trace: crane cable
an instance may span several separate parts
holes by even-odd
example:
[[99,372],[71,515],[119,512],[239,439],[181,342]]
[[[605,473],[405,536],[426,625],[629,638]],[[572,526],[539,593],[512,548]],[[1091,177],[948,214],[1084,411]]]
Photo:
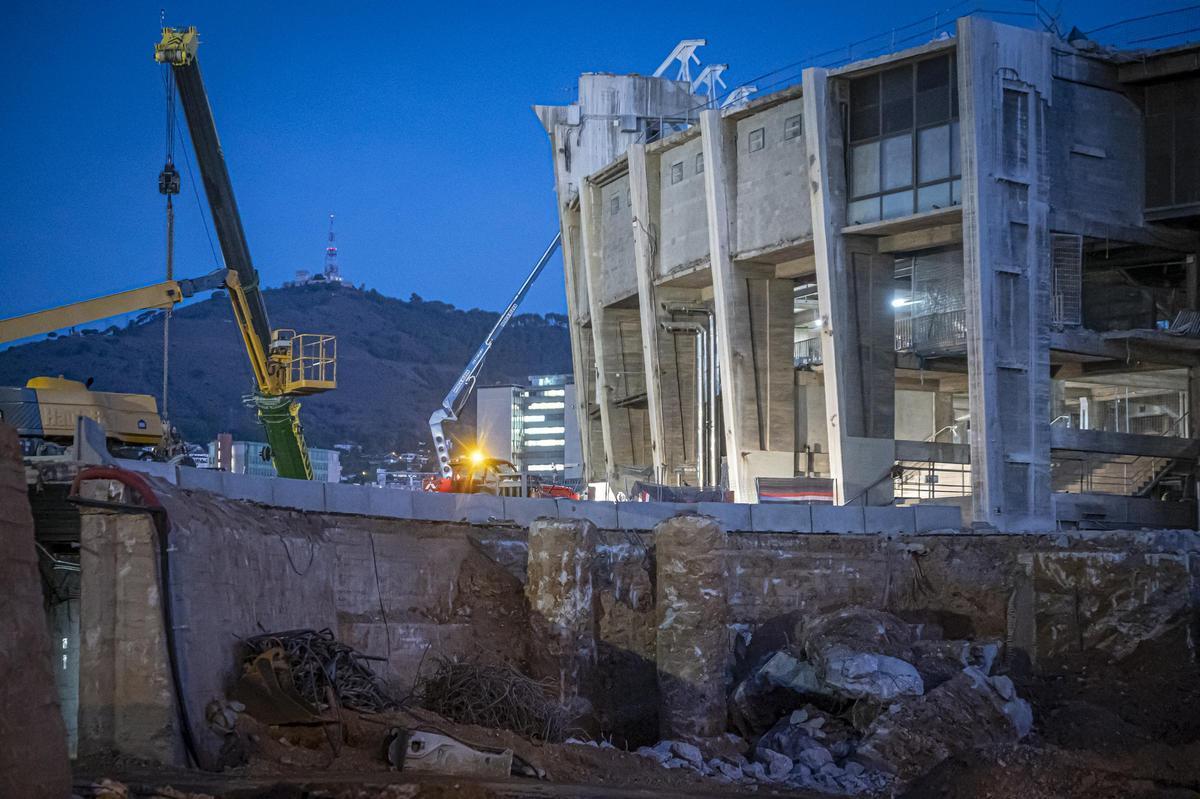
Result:
[[[176,117],[174,76],[171,66],[164,64],[162,68],[166,116],[165,137],[165,165],[159,177],[159,190],[166,198],[166,280],[173,280],[174,232],[174,212],[172,195],[179,192],[179,176],[174,166],[174,145],[176,138]],[[162,396],[160,413],[168,428],[164,431],[169,445],[174,443],[168,415],[170,323],[173,309],[166,308],[163,317],[162,362]]]

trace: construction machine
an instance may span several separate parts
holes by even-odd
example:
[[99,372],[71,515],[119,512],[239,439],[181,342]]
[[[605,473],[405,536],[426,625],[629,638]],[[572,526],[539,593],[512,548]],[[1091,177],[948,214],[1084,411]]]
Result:
[[[86,383],[63,377],[40,376],[29,379],[24,387],[0,387],[0,419],[17,429],[25,456],[57,455],[72,442],[78,417],[84,416],[95,420],[105,429],[109,447],[114,453],[129,457],[141,457],[152,446],[160,457],[169,457],[180,449],[169,426],[163,423],[155,398],[149,395],[92,391],[90,378]],[[221,269],[196,279],[168,280],[152,285],[0,320],[0,345],[5,343],[136,311],[168,310],[197,292],[226,288],[226,270]]]
[[473,480],[455,480],[456,467],[473,467],[470,462],[457,459],[452,464],[451,443],[446,437],[444,423],[458,421],[458,416],[470,395],[485,360],[496,340],[507,326],[521,303],[534,283],[561,243],[561,232],[553,239],[481,344],[443,400],[441,406],[431,416],[429,422],[433,445],[437,456],[441,479],[435,482],[436,491],[455,491],[454,486],[471,486],[477,483]]
[[168,65],[183,109],[227,272],[226,283],[234,314],[255,378],[255,391],[250,399],[264,427],[272,461],[279,476],[312,480],[312,468],[299,417],[298,398],[336,388],[336,339],[324,334],[300,334],[288,329],[271,330],[257,271],[251,261],[248,245],[197,58],[199,38],[196,28],[165,28],[154,50],[155,61]]

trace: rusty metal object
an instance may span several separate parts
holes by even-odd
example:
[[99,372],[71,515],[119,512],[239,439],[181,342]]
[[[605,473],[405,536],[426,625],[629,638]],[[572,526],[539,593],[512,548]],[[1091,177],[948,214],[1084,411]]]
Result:
[[267,724],[311,724],[325,721],[316,708],[311,705],[297,692],[292,679],[292,674],[283,649],[272,647],[262,652],[246,663],[243,674],[230,696],[245,705],[248,713],[260,722]]

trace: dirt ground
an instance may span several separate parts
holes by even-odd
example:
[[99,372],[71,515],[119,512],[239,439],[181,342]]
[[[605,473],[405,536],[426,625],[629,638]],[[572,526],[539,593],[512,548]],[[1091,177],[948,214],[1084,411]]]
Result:
[[[745,795],[811,797],[827,795],[723,784],[684,770],[666,770],[651,760],[617,749],[569,744],[538,744],[509,732],[451,723],[424,710],[409,710],[377,715],[345,714],[343,729],[265,727],[243,713],[228,747],[231,760],[243,763],[219,774],[167,769],[117,758],[76,763],[76,793],[81,796],[189,798],[196,796],[286,799],[364,799],[370,797],[417,799],[540,797],[712,797]],[[1015,667],[1011,672],[1020,695],[1030,700],[1034,711],[1034,732],[1019,744],[989,747],[954,755],[906,788],[903,797],[978,797],[982,799],[1091,799],[1200,797],[1200,672],[1194,659],[1179,659],[1181,640],[1166,638],[1146,644],[1120,664],[1107,662],[1095,655],[1042,664],[1037,676]],[[546,773],[546,781],[515,777],[496,781],[475,781],[391,771],[382,756],[386,732],[393,725],[435,728],[474,745],[505,748]],[[98,793],[90,787],[107,777],[124,783],[128,793]],[[1182,627],[1174,635],[1188,636]]]

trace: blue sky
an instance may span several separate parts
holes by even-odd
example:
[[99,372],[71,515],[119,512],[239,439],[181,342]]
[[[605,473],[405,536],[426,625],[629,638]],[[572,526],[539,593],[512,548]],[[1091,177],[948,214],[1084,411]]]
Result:
[[[680,38],[707,37],[702,60],[729,64],[728,85],[948,7],[951,2],[793,2],[650,4],[613,1],[602,3],[474,3],[406,5],[385,3],[171,3],[167,23],[198,26],[202,36],[200,59],[254,260],[267,285],[277,285],[301,268],[320,269],[329,213],[336,213],[342,270],[347,279],[395,296],[419,295],[464,307],[501,308],[556,230],[549,144],[529,106],[571,102],[580,71],[651,72]],[[53,2],[10,5],[0,35],[0,186],[0,317],[155,282],[164,270],[164,210],[155,182],[164,158],[164,104],[160,68],[152,60],[161,4]],[[181,163],[184,185],[177,202],[176,275],[202,275],[215,265],[186,169]],[[1063,1],[1062,19],[1085,30],[1122,17],[1182,6],[1183,2]],[[524,311],[564,311],[561,265],[557,261],[530,295]]]

